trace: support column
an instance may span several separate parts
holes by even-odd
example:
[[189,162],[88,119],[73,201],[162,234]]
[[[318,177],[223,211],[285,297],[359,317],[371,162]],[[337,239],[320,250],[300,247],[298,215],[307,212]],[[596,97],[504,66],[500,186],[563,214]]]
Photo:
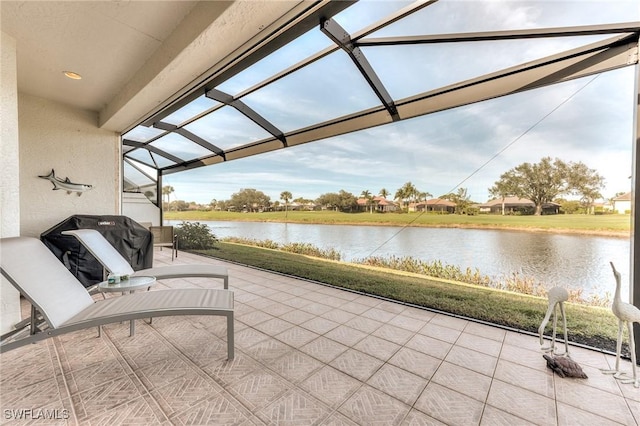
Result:
[[[18,115],[17,73],[16,50],[16,40],[4,33],[0,32],[1,51],[0,70],[0,127],[2,143],[0,145],[0,238],[11,237],[20,235],[20,213],[19,156]],[[19,293],[4,277],[0,276],[0,334],[7,332],[21,319]]]
[[159,209],[159,225],[162,226],[164,225],[164,221],[163,198],[163,177],[162,172],[158,169],[157,176],[157,183],[156,181],[157,189],[157,197]]
[[[631,269],[629,289],[629,299],[633,305],[640,308],[640,194],[637,192],[640,187],[640,78],[640,65],[636,64],[635,67],[636,76],[635,81],[634,96],[633,129],[632,135],[633,145],[633,166],[632,195],[633,199],[632,208],[632,220]],[[640,360],[640,324],[634,323],[634,332],[636,360]]]

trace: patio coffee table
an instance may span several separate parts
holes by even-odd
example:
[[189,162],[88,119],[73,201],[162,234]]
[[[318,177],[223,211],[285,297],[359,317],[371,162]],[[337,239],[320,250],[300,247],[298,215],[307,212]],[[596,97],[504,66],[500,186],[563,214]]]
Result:
[[[98,291],[103,293],[112,292],[120,292],[121,294],[132,293],[138,289],[147,288],[147,291],[156,282],[156,278],[152,276],[137,276],[135,277],[131,277],[126,280],[122,280],[117,283],[110,283],[107,281],[100,282],[97,287]],[[135,320],[130,320],[130,336],[135,335]]]

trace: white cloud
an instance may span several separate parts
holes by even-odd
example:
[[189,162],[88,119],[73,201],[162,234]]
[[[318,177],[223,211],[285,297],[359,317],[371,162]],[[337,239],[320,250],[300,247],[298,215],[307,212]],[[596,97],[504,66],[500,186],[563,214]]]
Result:
[[[407,181],[436,196],[455,189],[457,184],[467,188],[475,201],[485,201],[489,187],[506,171],[524,162],[537,162],[544,156],[558,157],[565,161],[582,161],[606,178],[605,197],[628,189],[631,164],[631,147],[634,70],[629,68],[485,102],[273,152],[165,177],[165,183],[174,186],[177,198],[205,203],[213,199],[227,199],[241,188],[256,188],[278,200],[280,191],[289,190],[297,197],[315,198],[323,193],[344,189],[358,195],[363,189],[376,193],[383,187],[393,193]],[[541,1],[529,2],[504,0],[487,2],[467,1],[445,1],[429,6],[407,22],[392,25],[372,36],[408,34],[437,33],[580,25],[640,20],[640,11],[635,1]],[[393,96],[401,97],[451,82],[569,48],[574,39],[507,42],[497,49],[495,43],[481,43],[460,47],[445,46],[401,49],[389,48],[365,49],[366,54]],[[355,111],[371,102],[371,91],[352,91],[360,78],[341,74],[346,67],[342,58],[335,66],[302,79],[286,78],[267,90],[255,92],[245,100],[265,117],[286,130]],[[360,26],[374,18],[362,17]],[[294,93],[294,104],[284,95]]]

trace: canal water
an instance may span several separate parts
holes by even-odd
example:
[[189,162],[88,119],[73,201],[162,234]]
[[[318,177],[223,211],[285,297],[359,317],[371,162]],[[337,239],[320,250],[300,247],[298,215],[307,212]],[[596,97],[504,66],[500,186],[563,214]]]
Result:
[[[587,298],[589,294],[604,296],[607,292],[613,297],[615,282],[608,262],[613,261],[623,278],[623,299],[628,300],[628,286],[630,251],[630,239],[625,238],[499,230],[468,229],[345,225],[328,225],[254,222],[198,221],[209,226],[216,238],[237,237],[259,240],[271,240],[280,244],[293,243],[309,243],[321,249],[334,249],[341,253],[341,260],[348,261],[374,256],[386,257],[395,256],[408,256],[428,262],[438,260],[445,264],[454,265],[464,269],[468,267],[479,270],[481,274],[498,279],[517,273],[520,277],[529,277],[549,288],[557,285],[572,288],[583,288],[583,297]],[[177,227],[182,221],[165,221]]]

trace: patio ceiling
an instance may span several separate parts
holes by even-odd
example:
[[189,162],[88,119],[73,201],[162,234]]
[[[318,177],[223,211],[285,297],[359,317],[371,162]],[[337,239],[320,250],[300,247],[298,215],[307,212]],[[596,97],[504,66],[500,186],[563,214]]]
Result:
[[[3,0],[0,4],[1,31],[15,40],[19,92],[58,102],[72,107],[99,113],[98,124],[100,128],[121,133],[148,116],[150,112],[171,103],[207,76],[217,63],[252,44],[310,6],[301,0],[273,1],[263,0],[241,1],[54,1],[23,1]],[[81,81],[67,79],[63,74],[67,69],[82,75]]]
[[[159,176],[281,149],[489,99],[516,93],[637,64],[640,22],[595,24],[575,21],[570,15],[563,19],[564,27],[523,29],[515,28],[483,28],[479,31],[438,33],[426,31],[447,12],[464,6],[464,2],[421,1],[416,3],[391,2],[318,2],[248,49],[218,65],[208,77],[178,100],[151,114],[123,136],[125,171],[153,182]],[[444,48],[458,55],[468,55],[470,61],[478,62],[478,54],[496,49],[509,49],[513,57],[508,66],[486,54],[481,57],[484,73],[472,76],[465,70],[447,69],[446,54],[429,66],[442,68],[448,79],[440,81],[421,81],[420,70]],[[400,67],[414,71],[418,78],[408,82],[398,71]],[[535,51],[547,53],[541,57],[530,55],[532,42],[541,47]],[[359,19],[362,15],[379,17],[370,22]],[[391,60],[398,64],[394,67],[388,66]],[[546,3],[552,10],[554,3]]]
[[[17,40],[18,91],[83,109],[101,111],[121,92],[128,82],[155,54],[168,50],[162,45],[171,39],[172,33],[179,31],[181,22],[195,24],[189,15],[198,3],[194,1],[176,2],[116,2],[94,1],[90,2],[44,1],[1,1],[1,31]],[[67,79],[62,74],[66,69],[80,74],[83,78],[80,82]],[[210,14],[211,19],[225,11],[221,2],[217,11]]]

